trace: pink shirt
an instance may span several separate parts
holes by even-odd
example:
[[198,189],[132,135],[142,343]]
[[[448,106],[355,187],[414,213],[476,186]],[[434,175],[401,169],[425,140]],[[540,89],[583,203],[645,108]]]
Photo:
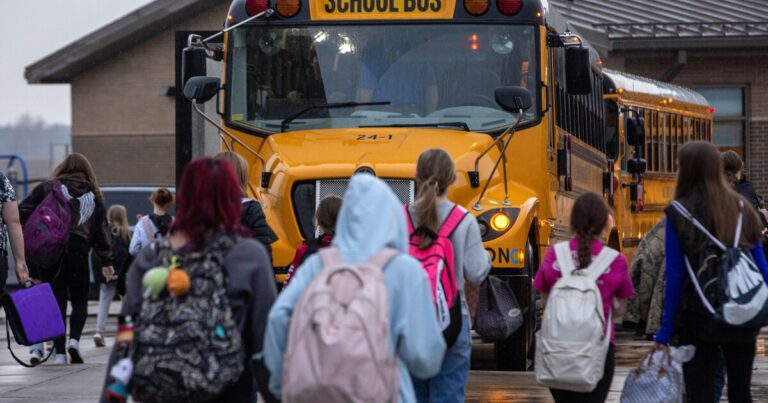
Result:
[[[632,297],[635,293],[629,273],[626,258],[620,254],[598,280],[598,287],[601,293],[606,321],[611,310],[613,298],[624,299]],[[550,247],[547,251],[536,275],[533,284],[534,288],[540,292],[549,293],[552,288],[561,276],[560,270],[555,255],[554,248]],[[575,266],[578,267],[577,246],[577,241],[574,237],[569,243]],[[602,242],[595,240],[591,246],[591,251],[594,259],[599,253],[603,247]],[[615,331],[611,322],[611,341],[615,341]]]

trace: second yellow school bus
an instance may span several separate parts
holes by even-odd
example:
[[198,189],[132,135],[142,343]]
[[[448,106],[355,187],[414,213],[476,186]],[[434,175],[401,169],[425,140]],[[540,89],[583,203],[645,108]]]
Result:
[[[328,194],[342,195],[351,176],[359,171],[374,174],[389,184],[403,203],[413,202],[415,166],[419,154],[430,147],[441,147],[454,157],[458,177],[447,196],[474,214],[480,225],[485,247],[492,259],[492,275],[504,277],[512,286],[525,313],[525,326],[507,341],[495,343],[496,364],[501,369],[528,369],[528,353],[536,326],[536,296],[530,284],[545,248],[568,236],[568,213],[574,199],[587,190],[603,194],[612,201],[620,227],[611,235],[616,247],[628,250],[658,216],[655,204],[662,205],[670,196],[653,174],[625,173],[627,165],[637,166],[639,157],[630,159],[627,152],[638,145],[628,145],[624,136],[625,121],[632,110],[645,114],[651,135],[644,137],[651,151],[667,135],[656,136],[651,128],[654,117],[679,116],[669,138],[680,139],[694,120],[712,122],[698,107],[699,99],[687,103],[676,96],[634,89],[629,84],[634,78],[603,73],[596,54],[578,34],[567,30],[566,21],[543,0],[234,0],[227,16],[222,48],[209,47],[208,55],[225,63],[222,90],[223,127],[234,140],[225,142],[252,163],[252,196],[263,203],[268,221],[280,239],[273,246],[273,262],[277,274],[285,272],[300,241],[314,236],[312,219],[317,203]],[[499,106],[494,93],[500,87],[514,87],[518,94],[528,91],[533,104],[522,112]],[[629,190],[645,180],[645,190],[630,200]],[[673,100],[669,106],[658,102],[657,95]],[[653,166],[662,157],[645,157]],[[516,124],[515,133],[506,130]]]

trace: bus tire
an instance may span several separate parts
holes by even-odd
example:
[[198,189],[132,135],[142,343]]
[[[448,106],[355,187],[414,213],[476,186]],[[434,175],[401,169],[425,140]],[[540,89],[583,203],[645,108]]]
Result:
[[519,302],[528,305],[522,307],[525,311],[525,316],[523,326],[509,338],[503,341],[494,343],[494,362],[497,370],[506,371],[526,371],[532,368],[533,360],[534,335],[537,328],[537,295],[531,284],[531,280],[536,266],[536,254],[533,244],[530,239],[526,246],[525,277],[509,278],[508,281]]

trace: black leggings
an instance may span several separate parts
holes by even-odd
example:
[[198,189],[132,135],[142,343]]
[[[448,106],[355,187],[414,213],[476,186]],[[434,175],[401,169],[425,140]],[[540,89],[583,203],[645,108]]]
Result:
[[606,358],[603,377],[598,383],[595,389],[591,392],[586,393],[569,391],[556,389],[549,389],[556,403],[603,403],[606,401],[614,375],[615,359],[615,346],[611,342]]
[[[87,305],[90,280],[89,271],[88,247],[84,240],[79,240],[76,236],[72,236],[58,275],[54,278],[51,285],[66,325],[67,300],[71,301],[72,309],[70,317],[70,339],[79,340],[87,319]],[[65,337],[61,337],[54,340],[54,347],[58,355],[66,352]]]
[[721,350],[727,372],[728,402],[748,403],[752,401],[750,388],[755,352],[755,340],[743,343],[708,343],[700,341],[695,341],[696,352],[693,359],[684,365],[684,376],[686,385],[687,401],[691,403],[713,403],[717,395],[715,378],[717,370],[721,363],[720,352]]

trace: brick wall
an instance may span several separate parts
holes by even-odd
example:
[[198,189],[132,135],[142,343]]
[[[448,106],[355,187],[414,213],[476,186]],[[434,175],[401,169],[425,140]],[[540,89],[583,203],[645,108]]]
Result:
[[221,30],[228,8],[228,4],[222,4],[168,29],[148,39],[85,71],[71,81],[73,150],[82,153],[91,160],[97,175],[103,184],[173,184],[175,180],[175,98],[161,95],[161,88],[175,86],[175,30]]
[[749,162],[748,167],[750,181],[753,181],[759,194],[764,197],[768,197],[768,119],[754,119],[750,122],[749,129],[749,145],[752,157]]
[[148,136],[132,134],[125,136],[73,136],[73,149],[87,156],[93,165],[100,184],[142,184],[175,185],[175,178],[167,173],[174,173],[175,161],[175,138],[173,134],[161,136],[157,135]]

